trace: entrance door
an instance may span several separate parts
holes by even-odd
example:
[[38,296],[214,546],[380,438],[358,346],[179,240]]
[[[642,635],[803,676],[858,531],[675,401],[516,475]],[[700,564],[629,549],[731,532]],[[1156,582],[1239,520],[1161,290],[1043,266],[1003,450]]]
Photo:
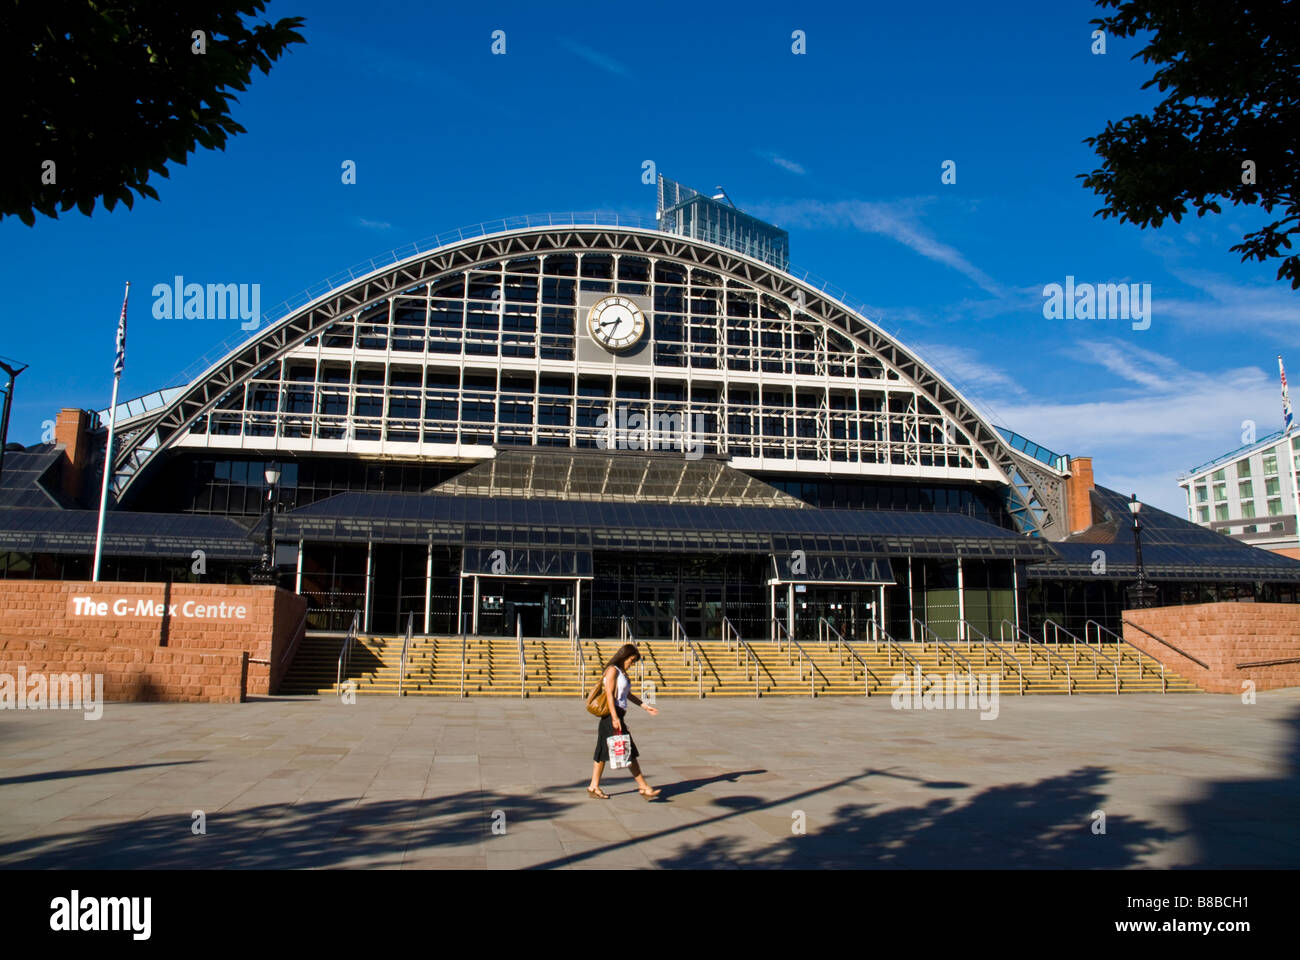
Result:
[[666,638],[672,635],[672,619],[677,613],[677,592],[676,585],[649,581],[643,581],[636,584],[636,615],[633,625],[633,632],[636,637],[651,638]]
[[524,637],[568,637],[573,597],[573,582],[564,580],[552,579],[528,579],[482,578],[480,590],[480,634],[512,637],[515,633],[517,620]]
[[808,584],[801,593],[796,585],[794,597],[795,621],[795,635],[797,640],[818,639],[818,619],[824,618],[849,641],[864,640],[869,637],[875,602],[878,597],[877,589],[869,586],[835,587],[824,587]]

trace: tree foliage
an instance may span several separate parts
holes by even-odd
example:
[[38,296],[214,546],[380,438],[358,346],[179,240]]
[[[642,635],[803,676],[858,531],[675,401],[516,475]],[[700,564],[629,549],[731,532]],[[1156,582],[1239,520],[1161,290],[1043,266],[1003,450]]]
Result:
[[[224,149],[230,135],[246,132],[229,114],[235,91],[245,91],[254,67],[266,74],[290,45],[304,40],[295,30],[305,22],[300,16],[256,24],[245,22],[264,11],[265,2],[214,0],[200,4],[160,0],[8,0],[0,5],[0,55],[6,63],[7,80],[0,101],[0,127],[5,133],[0,199],[0,216],[15,215],[31,226],[37,213],[53,217],[74,207],[90,216],[98,198],[109,211],[120,201],[131,208],[134,193],[159,199],[149,180],[152,173],[168,178],[168,163],[183,164],[199,147]],[[203,31],[205,52],[196,52],[195,31]]]
[[1148,43],[1134,56],[1158,67],[1143,89],[1154,86],[1167,96],[1150,112],[1108,122],[1103,133],[1085,140],[1103,160],[1101,167],[1079,177],[1106,202],[1096,214],[1158,228],[1168,216],[1178,223],[1191,205],[1199,215],[1222,212],[1221,200],[1236,205],[1257,205],[1272,217],[1276,208],[1281,216],[1229,248],[1247,260],[1280,260],[1276,279],[1290,279],[1292,288],[1300,289],[1300,254],[1291,253],[1293,236],[1300,228],[1300,1],[1280,0],[1096,0],[1101,7],[1114,7],[1116,12],[1092,22],[1113,37],[1127,37],[1149,31]]

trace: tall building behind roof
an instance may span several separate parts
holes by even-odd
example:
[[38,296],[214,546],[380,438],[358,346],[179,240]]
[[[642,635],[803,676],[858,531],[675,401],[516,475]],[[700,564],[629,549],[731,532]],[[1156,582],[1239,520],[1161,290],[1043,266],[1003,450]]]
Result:
[[786,270],[789,263],[789,238],[787,232],[739,210],[719,186],[716,196],[709,196],[660,175],[658,179],[658,198],[656,216],[660,230],[725,246]]
[[1296,474],[1300,467],[1300,435],[1292,436],[1280,431],[1194,468],[1178,480],[1187,497],[1187,519],[1254,546],[1300,559],[1300,551],[1297,547]]

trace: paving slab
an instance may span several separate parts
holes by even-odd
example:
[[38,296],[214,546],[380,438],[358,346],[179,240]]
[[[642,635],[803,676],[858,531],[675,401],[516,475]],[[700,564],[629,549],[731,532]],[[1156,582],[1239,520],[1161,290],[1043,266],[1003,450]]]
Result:
[[[354,706],[316,697],[260,699],[237,705],[109,703],[99,721],[62,711],[0,713],[0,867],[519,869],[990,867],[1300,867],[1300,689],[1263,693],[1252,706],[1233,696],[1001,697],[996,719],[982,719],[977,711],[893,710],[888,698],[660,699],[658,717],[637,716],[633,724],[646,776],[664,795],[652,803],[641,797],[627,771],[605,771],[606,802],[588,798],[594,720],[571,700],[361,697]],[[192,811],[206,811],[208,834],[192,835]],[[491,832],[499,811],[505,814],[506,834]],[[1092,832],[1098,811],[1105,813],[1106,833]]]

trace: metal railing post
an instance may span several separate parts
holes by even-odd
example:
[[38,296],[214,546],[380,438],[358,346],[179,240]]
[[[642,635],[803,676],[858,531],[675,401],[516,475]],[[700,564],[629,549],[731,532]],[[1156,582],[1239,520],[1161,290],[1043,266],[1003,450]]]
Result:
[[405,667],[408,650],[411,641],[413,628],[413,612],[408,612],[408,619],[400,662],[399,669],[399,684],[398,697],[403,696]]
[[342,679],[350,663],[350,654],[352,645],[359,627],[359,612],[354,612],[354,616],[339,657],[336,675],[336,694],[341,695],[341,687]]
[[516,634],[519,663],[520,677],[520,693],[521,699],[526,697],[525,682],[525,657],[523,645],[521,616],[517,614],[516,621]]

